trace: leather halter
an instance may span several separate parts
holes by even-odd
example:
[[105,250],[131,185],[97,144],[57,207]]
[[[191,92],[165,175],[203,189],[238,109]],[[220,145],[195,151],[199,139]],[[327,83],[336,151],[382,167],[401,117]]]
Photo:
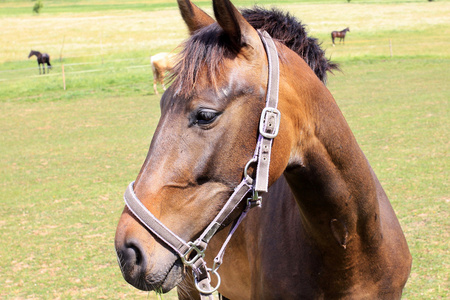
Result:
[[[281,116],[277,108],[278,100],[279,76],[279,65],[278,54],[274,42],[267,32],[258,30],[268,58],[269,70],[266,98],[266,106],[262,112],[259,127],[259,135],[254,155],[244,168],[244,177],[240,184],[236,187],[233,193],[215,218],[194,242],[186,242],[163,224],[145,207],[135,194],[133,188],[134,182],[130,183],[124,195],[125,203],[129,209],[142,223],[146,227],[161,240],[179,255],[184,265],[191,268],[194,275],[196,287],[199,291],[202,299],[212,299],[212,294],[220,287],[220,277],[217,271],[222,261],[225,249],[231,237],[251,207],[261,206],[261,198],[258,193],[267,192],[268,188],[270,158],[272,142],[278,133]],[[234,212],[243,201],[246,201],[246,206],[239,216],[233,223],[227,238],[215,259],[213,268],[207,268],[204,259],[204,253],[210,240],[223,224],[226,219]],[[257,164],[255,181],[247,174],[247,170],[251,164]],[[211,288],[209,272],[217,277],[218,283],[216,287]],[[252,191],[252,198],[245,197]]]

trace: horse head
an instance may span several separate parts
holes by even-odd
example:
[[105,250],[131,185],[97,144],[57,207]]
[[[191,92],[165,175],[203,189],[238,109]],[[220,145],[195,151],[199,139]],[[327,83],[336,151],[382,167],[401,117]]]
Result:
[[[179,8],[191,34],[185,45],[175,70],[174,82],[161,98],[161,116],[145,161],[134,183],[134,193],[148,210],[162,223],[181,238],[187,241],[194,240],[214,218],[242,179],[244,166],[252,158],[257,138],[259,118],[264,107],[268,73],[268,64],[264,48],[257,32],[228,0],[218,0],[213,2],[216,21],[187,0],[178,0]],[[130,210],[125,206],[116,231],[115,245],[124,278],[131,284],[140,289],[166,292],[176,286],[186,273],[178,255],[157,237],[148,231]],[[281,159],[272,158],[270,182],[274,182],[282,173],[287,163],[287,158]],[[288,157],[287,150],[278,145],[279,157]],[[226,223],[230,223],[236,216],[232,214]]]
[[[301,261],[311,259],[308,270],[297,264],[297,271],[302,274],[291,282],[298,295],[316,295],[308,298],[346,295],[351,298],[386,295],[400,295],[410,270],[410,254],[398,221],[381,186],[332,96],[320,79],[325,80],[324,73],[336,67],[325,59],[322,49],[315,49],[314,55],[308,55],[310,48],[294,50],[283,36],[275,44],[267,32],[258,32],[228,0],[212,0],[216,22],[188,0],[178,0],[180,11],[191,35],[185,43],[173,72],[173,82],[160,99],[161,116],[146,158],[134,183],[130,184],[124,196],[126,203],[116,231],[115,246],[123,276],[132,285],[143,290],[169,291],[181,282],[188,268],[193,269],[197,290],[206,295],[214,289],[204,289],[202,283],[207,273],[216,274],[214,269],[207,269],[203,257],[206,246],[215,233],[237,219],[242,210],[234,210],[240,206],[249,207],[258,197],[245,201],[250,189],[266,191],[282,174],[301,213],[297,223],[302,236],[293,249],[300,252]],[[265,189],[256,188],[261,170],[266,170]],[[278,135],[265,130],[281,118]],[[228,205],[243,188],[243,193],[232,209],[228,210]],[[260,271],[260,264],[255,263],[255,268],[247,272],[247,278]],[[279,96],[275,108],[270,105],[273,93]],[[255,148],[259,151],[257,156],[258,164],[254,166]],[[275,93],[272,84],[279,74]],[[299,285],[298,277],[310,282]],[[271,144],[266,148],[265,139],[271,139]],[[322,270],[313,276],[313,268]],[[292,261],[284,260],[284,265],[291,265]],[[321,67],[313,68],[317,61]]]

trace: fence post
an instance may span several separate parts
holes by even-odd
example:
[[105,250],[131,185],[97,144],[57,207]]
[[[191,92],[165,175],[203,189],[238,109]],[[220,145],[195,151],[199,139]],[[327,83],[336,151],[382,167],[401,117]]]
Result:
[[60,58],[59,59],[61,63],[62,61],[62,56],[65,40],[65,35],[64,35],[61,49],[60,54]]

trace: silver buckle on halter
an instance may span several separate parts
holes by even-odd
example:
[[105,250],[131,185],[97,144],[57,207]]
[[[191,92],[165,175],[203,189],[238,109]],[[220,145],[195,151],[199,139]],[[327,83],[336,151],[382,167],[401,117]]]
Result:
[[[188,246],[190,246],[190,247],[182,257],[181,255],[181,259],[184,264],[185,265],[191,267],[200,259],[204,257],[205,256],[204,251],[206,250],[200,250],[197,245],[196,245],[192,242],[187,242]],[[189,257],[193,252],[194,250],[196,253],[196,255],[191,259],[189,259]]]
[[259,131],[262,136],[266,138],[271,139],[275,138],[278,134],[281,116],[281,115],[280,111],[276,108],[270,107],[265,107],[262,112],[261,115],[259,127]]

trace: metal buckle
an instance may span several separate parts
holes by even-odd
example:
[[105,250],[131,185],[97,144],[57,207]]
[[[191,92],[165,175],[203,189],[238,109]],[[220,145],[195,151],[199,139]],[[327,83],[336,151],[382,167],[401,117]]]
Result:
[[[259,131],[262,136],[269,139],[272,139],[276,137],[278,133],[281,118],[281,114],[279,110],[277,108],[269,107],[265,107],[262,112],[261,114],[259,126]],[[273,114],[276,120],[276,124],[271,124],[270,128],[273,128],[273,133],[270,133],[264,130],[264,126],[268,118],[268,114]],[[268,126],[266,126],[267,130]],[[273,125],[274,127],[271,126]]]
[[[205,256],[204,251],[206,250],[200,250],[197,245],[196,245],[192,242],[187,242],[188,246],[191,246],[181,258],[182,262],[187,266],[191,266],[190,267],[194,265],[196,261],[204,257]],[[192,251],[196,251],[196,255],[191,259],[189,261],[189,256],[194,252]]]

